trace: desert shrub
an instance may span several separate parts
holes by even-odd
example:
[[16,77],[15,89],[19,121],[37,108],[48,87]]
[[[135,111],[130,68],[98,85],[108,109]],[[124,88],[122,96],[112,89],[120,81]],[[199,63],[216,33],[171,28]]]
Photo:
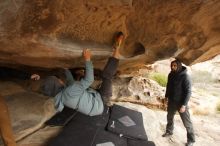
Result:
[[220,101],[217,106],[217,111],[220,112]]
[[167,76],[161,73],[154,73],[156,72],[152,73],[149,74],[149,78],[155,81],[160,85],[164,87],[166,87],[167,83]]
[[219,91],[211,91],[211,95],[218,97],[220,97],[220,95]]

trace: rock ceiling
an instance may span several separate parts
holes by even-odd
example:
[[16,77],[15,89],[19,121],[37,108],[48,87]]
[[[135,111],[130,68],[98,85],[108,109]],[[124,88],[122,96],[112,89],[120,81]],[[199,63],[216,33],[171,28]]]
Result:
[[83,65],[83,61],[81,57],[82,48],[89,47],[92,51],[93,57],[92,59],[96,68],[102,68],[104,63],[111,52],[111,46],[113,38],[116,32],[121,31],[125,32],[126,38],[120,51],[123,56],[120,65],[120,70],[132,70],[146,64],[152,63],[158,60],[174,57],[180,58],[185,64],[189,65],[211,59],[220,53],[220,0],[198,0],[194,1],[186,0],[107,0],[13,0],[2,0],[0,3],[0,66],[24,66],[44,68],[69,67],[70,68],[78,67]]

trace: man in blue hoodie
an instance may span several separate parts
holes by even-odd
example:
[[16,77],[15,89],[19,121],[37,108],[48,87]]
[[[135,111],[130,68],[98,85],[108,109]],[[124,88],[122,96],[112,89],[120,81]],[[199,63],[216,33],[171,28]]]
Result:
[[191,94],[191,81],[187,73],[187,71],[186,67],[182,66],[182,64],[179,60],[175,60],[171,62],[171,71],[168,76],[168,82],[167,84],[165,98],[168,99],[168,106],[167,110],[168,112],[167,117],[167,121],[166,132],[161,136],[165,137],[169,136],[173,134],[174,125],[174,121],[173,121],[176,111],[178,111],[185,127],[187,132],[187,141],[186,146],[192,146],[195,141],[195,139],[193,127],[188,109],[188,102],[190,98]]
[[42,92],[49,96],[55,96],[54,101],[55,99],[55,108],[59,111],[63,111],[64,105],[68,107],[76,110],[86,115],[94,116],[102,114],[104,108],[104,104],[106,104],[112,95],[112,79],[117,70],[119,62],[119,57],[120,55],[119,50],[121,43],[124,38],[123,33],[119,33],[116,38],[117,43],[114,47],[112,56],[109,58],[107,63],[102,73],[102,82],[101,86],[99,90],[95,90],[90,87],[94,80],[94,72],[93,65],[91,61],[91,53],[89,49],[84,49],[82,55],[85,61],[85,72],[84,77],[79,80],[75,80],[71,73],[67,68],[65,71],[65,81],[58,78],[54,76],[51,76],[47,79],[42,87]]

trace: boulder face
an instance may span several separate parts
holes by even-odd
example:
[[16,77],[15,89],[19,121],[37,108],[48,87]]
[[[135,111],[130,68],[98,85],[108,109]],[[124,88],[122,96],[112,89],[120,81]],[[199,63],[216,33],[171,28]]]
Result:
[[187,1],[177,0],[110,0],[106,1],[100,0],[37,0],[33,1],[27,0],[13,0],[9,1],[0,1],[0,65],[9,66],[25,66],[43,68],[67,67],[72,68],[84,65],[81,56],[82,48],[89,47],[92,51],[94,64],[96,68],[102,68],[104,63],[111,52],[111,46],[116,32],[123,31],[126,37],[120,51],[123,57],[119,69],[123,71],[128,70],[133,71],[145,64],[149,64],[162,59],[173,57],[177,57],[186,64],[189,65],[208,60],[219,54],[220,54],[220,1],[216,0],[211,1],[207,0]]

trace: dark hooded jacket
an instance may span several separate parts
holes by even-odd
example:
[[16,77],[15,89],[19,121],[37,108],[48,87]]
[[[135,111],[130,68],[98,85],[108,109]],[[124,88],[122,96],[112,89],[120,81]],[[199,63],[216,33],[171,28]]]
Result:
[[187,71],[186,67],[182,66],[181,70],[177,72],[173,72],[171,71],[168,76],[168,82],[167,84],[165,97],[166,97],[170,100],[168,101],[174,102],[180,105],[187,105],[191,95],[191,80],[188,74],[187,75]]

